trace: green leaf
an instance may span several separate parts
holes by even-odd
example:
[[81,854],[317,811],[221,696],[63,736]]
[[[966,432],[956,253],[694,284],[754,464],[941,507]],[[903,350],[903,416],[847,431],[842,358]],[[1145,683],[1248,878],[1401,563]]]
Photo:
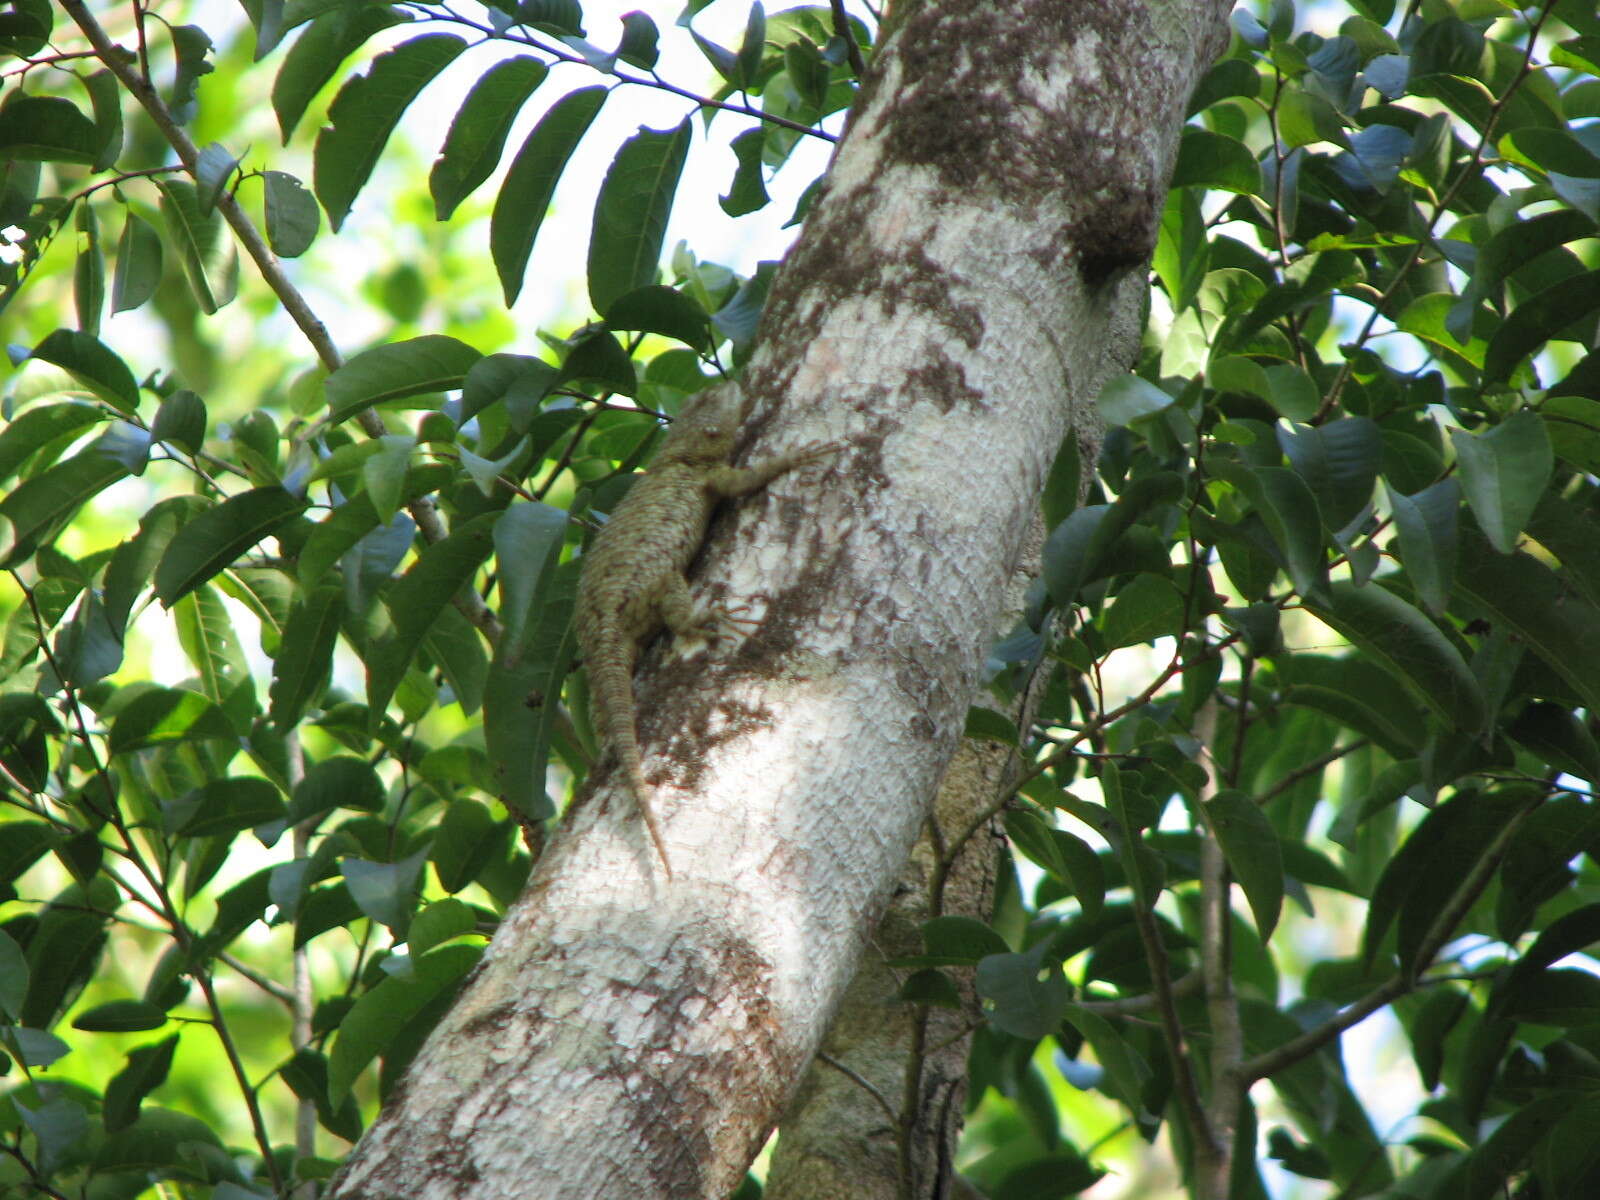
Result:
[[1491,995],[1487,1016],[1493,1018],[1515,1007],[1521,993],[1536,983],[1546,968],[1569,955],[1583,950],[1600,941],[1600,904],[1586,904],[1553,920],[1518,959],[1512,969],[1498,981]]
[[0,122],[0,160],[22,160],[90,164],[96,161],[105,143],[104,134],[70,101],[62,98],[33,95],[13,95],[4,108],[5,121]]
[[168,96],[168,104],[176,121],[184,126],[193,120],[197,106],[196,95],[199,79],[215,70],[213,64],[206,59],[213,46],[211,39],[203,29],[195,25],[185,25],[169,28],[175,60],[174,80]]
[[[361,492],[334,509],[328,517],[314,527],[300,550],[297,577],[301,586],[310,589],[320,582],[330,568],[380,524],[370,497]],[[402,496],[405,503],[436,490],[448,482],[454,472],[442,464],[431,464],[413,468],[409,473]]]
[[1175,403],[1174,398],[1154,384],[1135,375],[1130,374],[1114,377],[1104,385],[1095,401],[1107,426],[1128,426],[1140,419],[1157,414]]
[[709,318],[704,309],[689,296],[671,287],[652,284],[619,297],[603,315],[609,328],[655,333],[674,338],[700,351],[709,350],[711,345]]
[[370,497],[381,522],[391,523],[399,508],[404,485],[417,443],[412,435],[384,434],[374,442],[364,444],[374,448],[364,458],[361,465],[361,477],[365,493]]
[[154,571],[154,587],[163,604],[169,608],[185,595],[237,561],[244,552],[303,512],[307,502],[280,487],[270,486],[239,493],[200,514],[175,534]]
[[659,264],[665,229],[690,141],[690,123],[688,118],[671,130],[643,130],[625,142],[614,159],[599,191],[595,207],[588,259],[588,285],[590,298],[596,312],[606,312],[614,300],[654,281]]
[[215,589],[203,585],[182,597],[173,607],[174,622],[181,647],[195,669],[202,691],[220,704],[237,684],[248,677],[249,671],[227,609]]
[[1573,590],[1560,575],[1532,556],[1521,552],[1510,555],[1494,554],[1479,535],[1465,530],[1456,587],[1497,624],[1510,628],[1571,686],[1591,712],[1600,711],[1600,678],[1591,667],[1600,657],[1600,609]]
[[340,807],[359,811],[376,812],[384,806],[385,789],[371,764],[363,759],[342,755],[336,755],[315,763],[295,787],[288,817],[289,823],[298,825]]
[[991,741],[1006,745],[1019,746],[1019,734],[1013,721],[1005,715],[983,705],[975,705],[968,708],[963,734],[965,738]]
[[112,289],[111,310],[113,314],[138,308],[154,295],[162,276],[163,248],[160,236],[150,224],[130,209],[126,214],[117,249]]
[[193,295],[202,312],[210,316],[230,302],[236,294],[238,275],[237,254],[219,213],[203,211],[194,184],[164,177],[155,181],[161,193],[161,211],[172,242],[178,248]]
[[25,410],[8,421],[0,431],[0,483],[9,480],[33,454],[45,447],[74,435],[87,426],[106,419],[106,413],[96,405],[74,401],[45,405],[36,405]]
[[623,33],[615,55],[622,60],[646,70],[654,68],[659,58],[658,43],[659,34],[654,22],[648,15],[634,10],[622,16]]
[[333,653],[344,611],[343,589],[335,585],[319,587],[295,603],[285,627],[278,654],[274,657],[272,682],[269,694],[271,723],[282,732],[292,728],[310,704],[316,700],[330,677]]
[[1458,517],[1461,495],[1460,485],[1454,477],[1449,477],[1411,496],[1402,495],[1389,486],[1387,491],[1397,533],[1400,552],[1407,575],[1430,612],[1442,615],[1450,597],[1458,554]]
[[232,725],[217,704],[197,692],[181,689],[156,687],[142,693],[122,708],[112,724],[109,745],[113,755],[176,742],[237,738]]
[[104,601],[108,620],[114,629],[124,629],[134,603],[172,539],[180,529],[206,508],[206,501],[199,496],[183,495],[156,502],[141,518],[139,532],[116,549],[107,568],[105,578]]
[[342,62],[369,38],[381,30],[410,20],[410,15],[384,4],[340,4],[312,21],[291,46],[273,83],[272,100],[285,146],[312,99],[332,77]]
[[105,297],[105,264],[99,234],[98,221],[93,207],[87,203],[79,206],[74,216],[79,248],[74,267],[74,299],[79,330],[88,335],[98,336]]
[[[505,829],[493,818],[486,806],[475,800],[463,798],[452,801],[436,828],[430,854],[441,887],[448,893],[456,893],[475,881],[493,853],[503,850]],[[428,947],[418,947],[418,927],[413,924],[410,934],[410,943],[414,954]],[[456,932],[471,928],[473,924],[470,918]]]
[[1079,1031],[1088,1042],[1105,1071],[1110,1084],[1109,1091],[1133,1112],[1141,1112],[1146,1104],[1145,1093],[1151,1074],[1149,1067],[1128,1040],[1100,1015],[1073,1004],[1068,1004],[1062,1015],[1065,1021]]
[[426,857],[426,851],[420,851],[398,862],[384,863],[348,858],[341,863],[341,871],[352,898],[367,917],[382,924],[401,935],[409,923],[418,897],[421,873]]
[[421,644],[440,613],[469,582],[493,549],[492,530],[500,514],[490,513],[468,522],[443,540],[428,547],[406,573],[395,582],[384,598],[394,626],[367,654],[367,698],[372,722],[378,721]]
[[1337,419],[1318,426],[1295,426],[1291,431],[1278,427],[1278,439],[1292,466],[1315,495],[1323,518],[1329,531],[1337,533],[1357,517],[1370,502],[1382,458],[1382,438],[1378,425],[1364,417]]
[[1250,500],[1283,556],[1291,580],[1302,597],[1310,597],[1324,590],[1327,573],[1321,513],[1317,498],[1301,477],[1286,468],[1254,465],[1214,458],[1209,463],[1211,474],[1232,484]]
[[481,947],[455,944],[436,949],[415,959],[410,977],[390,976],[360,998],[340,1023],[328,1064],[330,1102],[336,1106],[343,1103],[360,1072],[375,1058],[385,1053],[412,1017],[437,1000],[454,994],[481,954]]
[[55,530],[73,516],[83,504],[129,473],[127,467],[115,457],[95,445],[23,482],[0,499],[0,522],[9,523],[12,539],[9,548],[0,540],[0,566],[12,564],[28,556],[37,544],[53,537]]
[[1600,272],[1582,271],[1537,293],[1521,303],[1499,324],[1490,340],[1485,354],[1484,371],[1486,383],[1508,380],[1519,363],[1550,339],[1558,338],[1576,322],[1585,321],[1600,309]]
[[56,365],[65,370],[94,394],[122,413],[134,414],[139,401],[139,388],[132,372],[121,358],[91,334],[69,329],[58,329],[34,347],[28,357]]
[[1050,943],[1044,940],[1025,953],[992,954],[978,962],[975,974],[976,988],[985,1005],[990,1024],[1002,1032],[1028,1040],[1037,1040],[1055,1031],[1068,1007],[1070,989],[1058,963],[1043,962]]
[[610,92],[604,87],[593,87],[575,90],[554,104],[529,135],[512,162],[496,200],[491,219],[490,250],[508,307],[514,302],[520,292],[529,255],[565,165]]
[[1554,455],[1543,419],[1531,410],[1520,410],[1484,434],[1473,435],[1457,428],[1450,429],[1466,499],[1490,543],[1502,554],[1510,554],[1544,492],[1554,467]]
[[137,1048],[129,1053],[125,1067],[107,1085],[103,1102],[103,1119],[107,1132],[112,1133],[132,1126],[138,1117],[143,1099],[167,1078],[180,1035],[175,1033],[162,1041]]
[[442,608],[424,636],[423,643],[429,659],[439,667],[454,699],[460,706],[464,715],[474,715],[480,706],[487,680],[488,656],[480,631],[453,605]]
[[760,65],[765,47],[766,33],[766,19],[764,9],[759,0],[754,0],[748,13],[746,26],[736,61],[736,81],[739,87],[748,89],[756,85]]
[[1107,648],[1112,649],[1148,642],[1167,636],[1175,636],[1183,631],[1185,616],[1183,599],[1170,579],[1154,574],[1140,574],[1119,592],[1102,618],[1101,625]]
[[1174,473],[1162,471],[1129,483],[1113,505],[1091,505],[1074,511],[1057,525],[1047,540],[1043,553],[1043,574],[1053,600],[1063,606],[1075,602],[1078,590],[1084,583],[1098,577],[1097,572],[1116,544],[1145,514],[1171,504],[1184,494],[1183,480]]
[[499,653],[503,661],[513,661],[520,653],[530,629],[541,581],[554,549],[561,545],[567,522],[566,511],[536,501],[509,505],[494,524],[493,540],[501,602],[499,613],[502,625]]
[[235,777],[211,781],[173,806],[169,831],[180,836],[201,837],[229,835],[282,819],[286,816],[286,807],[277,789],[265,779],[254,777]]
[[1357,647],[1364,655],[1400,681],[1414,697],[1437,713],[1450,728],[1465,731],[1481,730],[1484,718],[1484,701],[1479,685],[1458,651],[1433,622],[1406,601],[1374,582],[1361,587],[1344,580],[1332,584],[1328,603],[1305,597],[1305,607]]
[[1171,188],[1198,186],[1251,195],[1261,194],[1262,189],[1261,170],[1247,146],[1234,138],[1192,126],[1184,126]]
[[239,161],[221,143],[212,142],[201,150],[195,168],[197,187],[196,195],[201,216],[210,216],[218,198],[227,187],[239,165]]
[[[319,1122],[330,1131],[349,1142],[357,1141],[361,1133],[360,1109],[353,1097],[347,1097],[344,1103],[336,1107],[328,1101],[328,1062],[323,1055],[304,1046],[278,1072],[298,1098],[315,1104]],[[305,1158],[296,1161],[296,1173],[305,1179]]]
[[191,453],[198,453],[203,445],[207,423],[206,406],[198,395],[186,389],[179,389],[163,400],[151,425],[152,441],[172,443]]
[[264,206],[265,228],[269,243],[274,253],[283,258],[297,258],[310,247],[320,229],[321,214],[314,196],[296,176],[280,171],[270,170],[264,173]]
[[925,921],[920,930],[927,956],[947,961],[950,965],[964,965],[975,964],[985,957],[1008,953],[1010,949],[1002,936],[991,926],[974,918],[959,916],[941,916]]
[[88,1032],[137,1032],[157,1029],[165,1025],[168,1019],[166,1012],[154,1004],[141,1000],[123,1000],[98,1005],[79,1014],[72,1022],[72,1028]]
[[438,220],[448,220],[462,200],[486,180],[498,164],[509,130],[523,104],[548,74],[546,66],[535,58],[517,55],[495,64],[474,84],[452,122],[439,158],[430,172],[429,185]]
[[[29,985],[30,972],[22,949],[10,935],[0,928],[0,1012],[14,1022],[20,1019]],[[0,831],[9,832],[13,826],[0,826]]]
[[102,875],[91,888],[75,884],[62,891],[40,915],[26,948],[30,980],[28,994],[20,1016],[20,1024],[46,1031],[75,998],[94,971],[106,943],[106,911],[116,903],[115,892],[107,899],[107,882]]
[[434,334],[374,347],[351,358],[326,378],[325,387],[332,421],[338,423],[372,406],[419,394],[442,391],[461,387],[469,369],[482,357],[479,351],[452,337]]
[[1253,801],[1241,792],[1226,789],[1205,804],[1207,821],[1235,877],[1244,891],[1255,919],[1258,932],[1263,944],[1269,939],[1280,915],[1284,888],[1282,853],[1277,835],[1267,817]]
[[766,140],[765,129],[759,127],[735,136],[731,144],[738,164],[728,194],[719,198],[719,203],[725,213],[735,218],[764,208],[771,201],[765,186],[762,156]]
[[463,51],[466,41],[451,34],[429,34],[412,39],[375,57],[367,73],[347,79],[329,109],[330,124],[318,134],[314,155],[314,189],[328,215],[332,230],[339,231],[359,191],[366,183],[401,115],[425,86]]

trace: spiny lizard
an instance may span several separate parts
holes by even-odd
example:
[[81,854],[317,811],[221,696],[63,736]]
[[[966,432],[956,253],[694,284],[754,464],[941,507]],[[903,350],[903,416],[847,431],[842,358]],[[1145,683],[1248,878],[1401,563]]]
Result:
[[672,426],[645,475],[632,486],[583,556],[576,608],[576,631],[588,673],[595,724],[604,743],[611,745],[670,879],[671,869],[659,824],[650,806],[637,738],[632,672],[639,649],[664,625],[678,636],[714,636],[726,613],[695,610],[685,577],[685,569],[700,546],[717,501],[756,492],[779,475],[843,447],[814,444],[743,469],[728,465],[742,416],[740,392],[730,383],[701,394]]

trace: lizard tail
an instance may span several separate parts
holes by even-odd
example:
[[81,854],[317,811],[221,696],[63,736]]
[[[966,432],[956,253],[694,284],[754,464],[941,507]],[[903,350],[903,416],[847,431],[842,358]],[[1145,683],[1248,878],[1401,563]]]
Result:
[[600,702],[597,706],[605,725],[602,733],[614,748],[627,786],[635,801],[669,879],[672,871],[661,828],[650,803],[648,786],[643,775],[641,753],[638,745],[632,688],[631,664],[624,655],[596,654],[589,663],[591,695]]

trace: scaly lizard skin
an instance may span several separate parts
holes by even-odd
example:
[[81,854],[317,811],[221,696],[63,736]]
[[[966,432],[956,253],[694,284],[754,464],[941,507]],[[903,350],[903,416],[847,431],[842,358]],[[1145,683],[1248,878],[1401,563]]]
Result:
[[614,748],[627,783],[670,878],[672,871],[659,825],[650,805],[637,738],[632,672],[639,649],[664,625],[677,636],[714,636],[725,614],[694,609],[684,572],[703,539],[717,501],[756,492],[778,476],[841,447],[812,445],[743,469],[728,465],[741,417],[739,393],[733,386],[720,386],[702,395],[674,424],[645,475],[632,486],[583,556],[575,615],[577,636],[588,672],[593,713],[602,741]]

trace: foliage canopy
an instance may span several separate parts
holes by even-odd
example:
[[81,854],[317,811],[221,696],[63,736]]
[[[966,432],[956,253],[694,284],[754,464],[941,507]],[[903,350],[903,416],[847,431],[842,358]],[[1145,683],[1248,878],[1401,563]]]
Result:
[[[0,18],[0,294],[13,361],[0,430],[0,613],[0,1048],[0,1192],[133,1198],[157,1181],[230,1200],[325,1178],[449,1003],[595,753],[569,626],[580,548],[686,397],[737,367],[751,345],[772,267],[742,277],[679,246],[660,269],[669,214],[696,137],[727,136],[737,163],[721,208],[751,214],[803,137],[834,137],[876,28],[826,5],[751,12],[736,45],[688,32],[717,81],[700,97],[658,72],[659,29],[631,12],[613,48],[589,41],[577,0],[528,0],[464,16],[441,4],[250,0],[248,31],[179,25],[140,6],[5,0]],[[1029,730],[975,708],[968,734],[1016,745],[1027,768],[1003,818],[1022,870],[1005,872],[992,923],[936,918],[904,973],[903,1003],[952,1003],[951,973],[973,972],[986,1012],[974,1041],[966,1173],[994,1198],[1076,1195],[1120,1149],[1074,1144],[1115,1117],[1131,1139],[1170,1130],[1181,1166],[1220,1082],[1196,1056],[1236,1030],[1231,1079],[1247,1083],[1233,1195],[1255,1197],[1291,1174],[1347,1196],[1568,1196],[1600,1192],[1600,978],[1585,951],[1600,939],[1600,745],[1600,231],[1600,20],[1586,1],[1356,0],[1336,16],[1277,0],[1236,14],[1234,43],[1194,96],[1156,251],[1144,354],[1099,400],[1110,428],[1087,503],[1069,441],[1042,502],[1051,532],[1027,620],[990,651],[992,687],[1004,697],[1049,671],[1044,703]],[[681,100],[679,123],[626,136],[595,192],[583,319],[533,353],[507,351],[514,327],[484,296],[516,301],[558,183],[624,84]],[[386,191],[399,254],[358,282],[383,335],[344,360],[278,260],[302,258],[308,291],[350,289],[338,232],[374,188]],[[1342,1031],[1391,1006],[1411,1049],[1419,1107],[1398,1131],[1384,1127],[1338,1051]],[[384,166],[400,117],[446,73],[472,78],[420,193]],[[1221,930],[1205,930],[1198,878],[1212,839],[1245,902]],[[1311,913],[1333,911],[1359,930],[1344,945],[1307,942]],[[294,1105],[309,1105],[327,1136],[293,1142]],[[1129,659],[1156,666],[1120,695]]]

